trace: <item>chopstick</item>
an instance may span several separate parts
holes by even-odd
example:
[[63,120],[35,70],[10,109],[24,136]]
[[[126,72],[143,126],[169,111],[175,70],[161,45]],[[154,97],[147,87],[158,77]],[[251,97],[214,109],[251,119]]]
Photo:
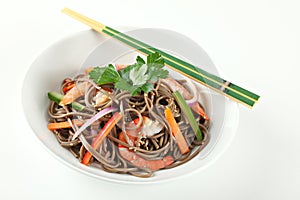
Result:
[[259,99],[259,95],[253,93],[239,86],[221,78],[191,64],[164,52],[145,43],[129,36],[94,20],[78,13],[68,8],[63,8],[62,12],[85,24],[89,26],[96,31],[108,35],[146,55],[156,52],[160,53],[165,60],[166,66],[197,82],[198,82],[215,91],[228,97],[229,98],[246,106],[252,108]]

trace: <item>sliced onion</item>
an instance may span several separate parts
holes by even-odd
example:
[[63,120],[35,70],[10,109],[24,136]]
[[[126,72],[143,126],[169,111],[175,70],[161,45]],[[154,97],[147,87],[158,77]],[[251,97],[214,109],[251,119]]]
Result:
[[108,114],[117,110],[118,109],[111,107],[107,107],[109,108],[106,108],[102,110],[95,115],[84,123],[74,134],[72,138],[72,140],[76,139],[80,134],[80,133],[93,123],[102,117]]
[[192,81],[188,80],[187,82],[188,82],[189,91],[193,93],[191,94],[193,97],[192,99],[186,100],[186,102],[189,106],[190,107],[196,104],[197,102],[198,104],[198,98],[196,94],[197,94],[196,87],[194,83]]

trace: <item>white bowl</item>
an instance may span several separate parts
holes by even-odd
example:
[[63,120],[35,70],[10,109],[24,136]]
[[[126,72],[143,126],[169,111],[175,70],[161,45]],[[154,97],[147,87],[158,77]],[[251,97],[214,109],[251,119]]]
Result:
[[[60,146],[52,132],[47,129],[47,110],[49,103],[47,96],[47,92],[57,90],[62,80],[66,77],[71,77],[82,70],[86,67],[114,62],[123,63],[129,63],[134,61],[136,54],[132,49],[112,39],[106,37],[91,30],[74,34],[55,43],[48,48],[34,61],[25,77],[22,90],[22,99],[24,111],[28,122],[32,128],[33,132],[38,138],[46,149],[59,160],[74,169],[96,178],[113,182],[124,183],[150,183],[166,181],[194,173],[204,169],[221,155],[228,146],[233,138],[237,127],[239,117],[237,104],[220,95],[213,92],[198,84],[202,101],[207,110],[212,122],[212,126],[210,130],[210,141],[199,155],[187,163],[178,167],[171,169],[158,171],[154,173],[153,177],[147,179],[134,177],[129,175],[110,173],[82,165],[69,151]],[[217,70],[206,53],[193,41],[182,35],[172,31],[157,29],[140,29],[128,32],[128,34],[170,53],[182,58],[206,70],[215,74],[219,74]],[[172,76],[181,76],[176,73],[171,72]]]

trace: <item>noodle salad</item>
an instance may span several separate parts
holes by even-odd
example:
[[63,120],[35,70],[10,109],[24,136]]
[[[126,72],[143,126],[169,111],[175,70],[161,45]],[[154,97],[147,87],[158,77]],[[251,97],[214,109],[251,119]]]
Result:
[[203,106],[199,103],[198,92],[194,84],[188,80],[176,80],[169,76],[169,72],[164,67],[164,61],[159,53],[154,53],[147,56],[146,61],[138,55],[136,62],[130,65],[119,64],[87,68],[84,73],[80,74],[73,78],[65,78],[62,82],[59,92],[52,91],[48,93],[50,104],[48,108],[49,120],[48,129],[53,132],[61,146],[69,150],[82,164],[115,173],[128,174],[140,177],[151,177],[155,171],[175,167],[185,163],[192,159],[205,147],[209,140],[208,132],[210,121]]

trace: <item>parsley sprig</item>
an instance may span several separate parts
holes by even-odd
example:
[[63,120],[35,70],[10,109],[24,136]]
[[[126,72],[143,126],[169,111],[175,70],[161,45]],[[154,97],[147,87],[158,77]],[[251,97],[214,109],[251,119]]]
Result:
[[147,93],[154,89],[154,84],[159,78],[166,78],[168,75],[168,71],[163,69],[164,65],[164,60],[159,53],[155,52],[147,56],[147,64],[141,56],[137,56],[135,63],[121,70],[117,71],[112,64],[104,67],[95,67],[89,74],[91,79],[98,84],[115,83],[115,88],[128,91],[134,96],[142,92]]

